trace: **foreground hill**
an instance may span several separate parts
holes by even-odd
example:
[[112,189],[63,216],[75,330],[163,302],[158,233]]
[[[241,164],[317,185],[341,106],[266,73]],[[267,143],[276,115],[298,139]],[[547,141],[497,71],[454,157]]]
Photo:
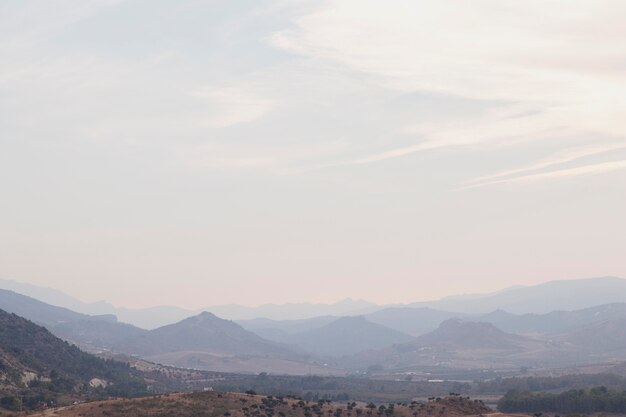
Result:
[[147,417],[154,416],[185,417],[189,416],[200,417],[253,417],[257,416],[310,417],[346,416],[379,415],[403,417],[428,416],[455,417],[486,414],[494,411],[477,401],[459,397],[449,397],[426,403],[413,403],[409,405],[371,406],[373,407],[358,406],[354,403],[350,404],[326,402],[306,402],[298,399],[233,393],[219,393],[210,391],[187,394],[175,394],[128,400],[113,400],[82,404],[64,408],[31,414],[37,416],[78,417],[78,416],[109,417],[121,416],[128,417]]
[[124,396],[145,393],[145,385],[138,372],[133,370],[125,363],[104,360],[84,352],[53,335],[47,330],[19,316],[0,310],[0,381],[0,396],[2,404],[5,408],[20,408],[22,401],[26,407],[34,407],[41,403],[57,402],[74,398],[88,398],[111,395]]

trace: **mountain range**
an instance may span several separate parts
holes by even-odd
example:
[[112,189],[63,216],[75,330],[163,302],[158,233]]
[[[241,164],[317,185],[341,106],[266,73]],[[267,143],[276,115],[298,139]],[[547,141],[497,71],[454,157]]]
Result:
[[529,337],[505,332],[489,323],[467,321],[460,319],[451,319],[442,323],[436,330],[420,336],[409,342],[386,347],[382,349],[364,351],[343,359],[343,365],[353,369],[374,369],[378,372],[386,373],[390,372],[417,373],[435,369],[490,369],[511,370],[526,366],[533,367],[557,367],[575,364],[578,359],[579,347],[570,346],[568,350],[564,343],[549,343],[546,339]]
[[[600,278],[595,280],[563,281],[532,287],[513,288],[493,295],[462,297],[439,301],[447,303],[465,303],[467,310],[459,312],[443,310],[424,305],[387,307],[360,315],[322,315],[305,319],[277,320],[262,317],[235,321],[223,319],[213,312],[203,312],[186,317],[176,322],[149,330],[120,321],[112,314],[91,315],[54,305],[8,290],[0,290],[0,308],[19,315],[45,327],[55,335],[91,352],[107,352],[138,356],[161,364],[200,369],[236,372],[258,372],[271,371],[276,373],[340,375],[350,372],[380,369],[389,372],[414,370],[420,367],[461,368],[499,367],[503,369],[518,369],[522,367],[552,367],[626,360],[626,339],[622,330],[626,324],[626,302],[614,302],[572,310],[555,310],[544,313],[530,312],[519,314],[506,310],[512,292],[522,291],[530,311],[539,303],[559,305],[562,294],[550,295],[545,290],[557,288],[564,294],[574,295],[572,305],[578,305],[579,295],[595,282],[604,291],[612,292],[611,302],[619,297],[624,280],[613,278]],[[500,308],[483,314],[474,312],[468,304],[481,301]],[[596,291],[591,298],[595,300],[601,292]],[[520,304],[514,304],[513,309],[521,309]]]
[[326,304],[304,303],[268,304],[252,307],[231,304],[212,306],[200,309],[187,309],[174,306],[157,306],[140,309],[117,307],[104,301],[89,303],[83,302],[58,290],[0,278],[0,289],[10,290],[20,294],[26,295],[52,305],[61,307],[87,315],[114,315],[121,321],[146,329],[152,329],[177,322],[191,316],[199,314],[204,311],[210,311],[218,316],[232,320],[249,320],[261,317],[278,320],[285,319],[304,319],[322,315],[332,315],[339,316],[352,314],[357,311],[361,312],[380,309],[376,304],[361,300],[355,300],[348,298],[335,303]]
[[364,350],[380,348],[393,344],[405,342],[412,340],[411,336],[385,326],[371,322],[361,315],[337,318],[322,326],[294,333],[290,333],[281,330],[271,331],[256,329],[256,333],[270,340],[297,347],[314,355],[323,356],[342,356],[357,353]]
[[499,309],[516,314],[543,314],[558,310],[568,311],[588,308],[605,304],[626,302],[626,279],[615,277],[601,277],[584,279],[552,281],[532,286],[519,286],[499,291],[494,293],[447,297],[439,300],[433,301],[410,303],[407,307],[427,307],[442,310],[468,314],[485,314]]
[[209,312],[204,312],[198,315],[193,316],[176,323],[138,334],[115,346],[116,351],[142,356],[148,356],[171,352],[200,351],[227,356],[245,355],[290,358],[301,358],[302,356],[287,348],[266,340],[231,321],[221,319]]
[[134,338],[148,331],[129,324],[118,322],[115,315],[104,315],[92,316],[80,313],[61,307],[51,305],[30,297],[7,290],[0,290],[0,309],[16,314],[45,327],[55,335],[76,345],[87,351],[95,352],[112,349],[115,345],[128,338]]
[[305,374],[314,371],[321,374],[342,374],[343,372],[322,366],[311,359],[309,354],[293,346],[288,346],[265,339],[233,322],[219,318],[211,313],[204,312],[176,323],[151,330],[147,330],[116,321],[114,316],[90,316],[47,304],[29,297],[6,290],[0,290],[0,308],[22,316],[45,327],[57,336],[88,351],[97,353],[106,352],[139,356],[162,364],[182,367],[233,372],[260,372],[273,370],[290,374]]
[[[269,304],[251,307],[232,304],[212,306],[196,310],[170,306],[158,306],[142,309],[119,308],[103,301],[92,303],[85,303],[59,291],[0,278],[0,288],[14,291],[21,294],[30,296],[46,303],[89,315],[99,315],[110,314],[117,316],[120,321],[147,329],[152,329],[176,322],[207,310],[220,317],[236,321],[264,318],[278,321],[304,319],[326,316],[368,315],[384,310],[393,310],[381,314],[379,318],[367,317],[370,321],[385,325],[389,325],[384,314],[412,314],[411,310],[404,309],[428,308],[437,312],[447,312],[440,316],[444,319],[462,315],[474,315],[487,314],[496,310],[502,310],[516,314],[543,314],[558,310],[568,311],[589,308],[605,304],[626,302],[626,280],[615,276],[584,279],[552,281],[538,285],[514,287],[492,293],[453,296],[431,301],[424,301],[407,304],[379,305],[366,301],[347,298],[336,303],[326,304],[303,303]],[[409,317],[403,326],[396,324],[395,330],[414,335],[435,329],[439,317],[435,317],[429,324],[422,327]],[[399,324],[399,319],[395,317],[392,321]]]

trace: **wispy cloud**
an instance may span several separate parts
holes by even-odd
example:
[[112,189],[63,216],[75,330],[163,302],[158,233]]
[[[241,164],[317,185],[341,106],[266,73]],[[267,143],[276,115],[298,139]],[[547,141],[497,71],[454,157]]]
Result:
[[[481,118],[449,122],[425,123],[404,128],[402,132],[422,138],[420,142],[414,145],[400,147],[384,151],[360,158],[343,162],[336,165],[358,165],[372,163],[405,156],[420,152],[429,151],[441,148],[483,146],[487,145],[498,146],[505,144],[514,144],[545,139],[560,135],[576,134],[576,131],[570,128],[565,124],[555,124],[552,116],[546,113],[542,114],[530,113],[520,116],[525,113],[516,107],[508,107],[488,112]],[[527,118],[532,118],[533,122],[529,123]]]
[[558,170],[510,178],[484,182],[477,185],[470,185],[459,189],[464,189],[491,185],[513,183],[523,183],[557,179],[587,175],[593,175],[607,173],[626,169],[626,160],[620,160],[616,161],[611,161]]
[[276,32],[269,40],[277,48],[320,61],[332,62],[357,74],[365,74],[382,87],[401,92],[425,92],[458,96],[473,100],[499,102],[498,108],[475,120],[466,120],[408,123],[404,130],[417,138],[416,145],[394,147],[366,156],[347,159],[344,165],[369,164],[434,149],[449,147],[520,145],[528,142],[544,141],[585,134],[597,137],[626,135],[623,119],[626,115],[626,76],[622,70],[621,58],[626,52],[626,46],[619,39],[626,35],[626,30],[618,17],[626,12],[626,4],[609,0],[545,1],[533,0],[522,2],[494,0],[484,0],[468,3],[446,0],[436,2],[400,1],[382,9],[377,1],[355,1],[329,3],[298,20],[294,28]]
[[[619,16],[626,12],[626,4],[608,0],[544,1],[480,0],[467,4],[452,0],[434,2],[398,0],[386,8],[371,0],[311,3],[278,16],[276,5],[262,11],[273,16],[272,23],[249,32],[250,8],[241,6],[241,13],[227,14],[228,37],[206,25],[189,28],[183,9],[172,8],[172,34],[160,48],[146,33],[159,33],[160,12],[146,17],[137,25],[127,25],[120,39],[133,39],[131,52],[117,49],[106,29],[120,16],[143,7],[131,1],[116,9],[121,0],[52,0],[48,2],[13,2],[0,18],[0,50],[6,58],[0,65],[1,96],[18,98],[6,107],[22,114],[39,114],[38,125],[45,132],[58,131],[60,137],[97,137],[99,142],[129,141],[151,145],[165,142],[175,158],[188,149],[185,140],[214,145],[233,131],[231,139],[207,165],[238,168],[259,167],[267,173],[282,172],[297,174],[329,167],[366,165],[448,148],[465,152],[509,146],[521,149],[527,144],[588,135],[590,142],[625,135],[626,75],[619,70],[626,47],[620,40],[626,33]],[[471,116],[460,111],[401,108],[390,109],[388,100],[410,95],[438,96],[449,102],[466,101],[481,109]],[[16,130],[36,128],[30,123],[17,124],[13,117],[6,122]],[[91,17],[97,25],[75,24]],[[503,173],[472,181],[496,179]],[[529,164],[546,167],[548,160]],[[190,166],[198,163],[190,154]]]
[[[497,183],[499,179],[506,177],[522,174],[578,160],[583,158],[626,148],[626,142],[620,142],[589,147],[585,147],[562,152],[550,158],[522,167],[503,171],[493,174],[474,178],[466,182],[464,188],[472,188]],[[516,178],[509,178],[510,181]]]

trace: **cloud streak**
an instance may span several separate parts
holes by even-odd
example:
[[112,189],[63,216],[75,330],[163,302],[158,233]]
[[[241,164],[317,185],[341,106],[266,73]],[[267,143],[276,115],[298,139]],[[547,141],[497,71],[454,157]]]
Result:
[[502,184],[539,182],[539,181],[559,179],[589,175],[595,175],[624,170],[626,169],[626,160],[618,160],[593,164],[541,173],[533,174],[511,178],[489,181],[478,184],[460,188],[459,190],[471,188]]
[[[519,168],[502,171],[494,174],[478,177],[467,181],[466,186],[462,188],[473,188],[498,183],[496,180],[518,174],[522,174],[578,160],[584,158],[626,148],[626,143],[621,142],[597,146],[580,148],[559,153],[553,157]],[[509,179],[514,180],[515,178]]]

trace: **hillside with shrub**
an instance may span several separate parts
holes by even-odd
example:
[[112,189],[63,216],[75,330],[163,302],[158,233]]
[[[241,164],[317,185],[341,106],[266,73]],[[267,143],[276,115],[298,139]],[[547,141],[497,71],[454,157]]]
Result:
[[184,394],[173,394],[126,400],[116,400],[87,403],[45,412],[32,414],[38,416],[77,417],[81,416],[100,417],[149,417],[153,416],[182,417],[192,416],[197,417],[421,417],[456,417],[486,414],[494,411],[479,402],[466,397],[454,396],[443,398],[433,398],[427,402],[376,404],[358,404],[354,402],[308,401],[296,397],[268,396],[257,395],[252,391],[245,393],[221,393],[212,391]]
[[82,351],[78,348],[54,336],[47,330],[19,316],[0,310],[0,407],[14,410],[35,408],[53,404],[67,403],[83,399],[95,399],[113,396],[133,396],[143,394],[147,391],[144,381],[138,372],[125,363],[102,359]]

